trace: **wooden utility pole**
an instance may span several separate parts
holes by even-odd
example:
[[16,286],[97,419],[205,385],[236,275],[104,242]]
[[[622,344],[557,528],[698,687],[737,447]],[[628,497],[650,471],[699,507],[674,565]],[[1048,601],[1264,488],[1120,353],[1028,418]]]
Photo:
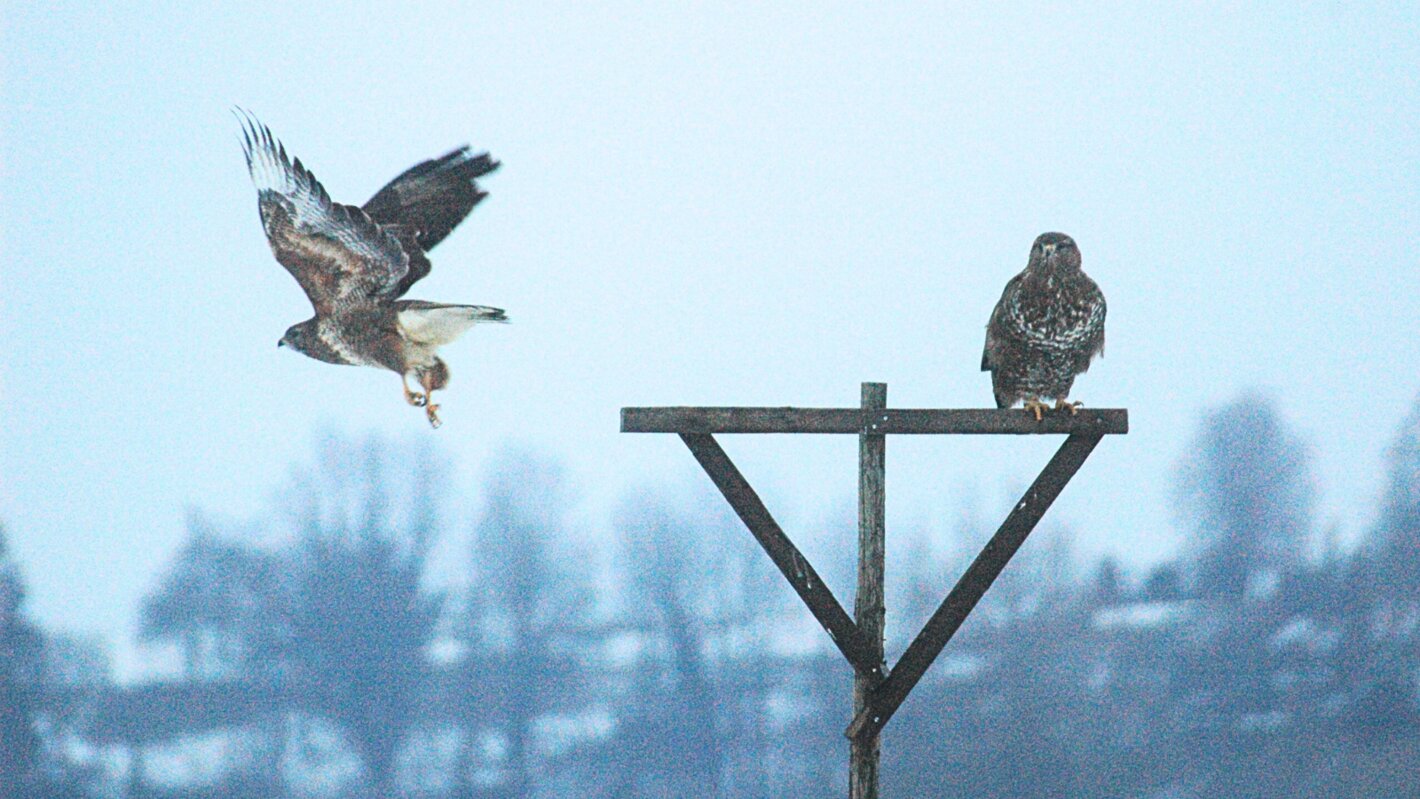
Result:
[[[852,720],[844,734],[850,739],[849,799],[878,799],[878,772],[881,731],[1104,435],[1128,433],[1128,413],[1124,409],[1053,411],[1039,421],[1023,410],[969,409],[887,409],[885,383],[863,383],[858,408],[726,407],[623,407],[622,432],[677,433],[854,670]],[[896,434],[1066,434],[1066,439],[889,673],[884,659],[885,463],[886,436]],[[776,521],[715,438],[715,434],[786,433],[857,434],[860,442],[858,583],[852,619]]]

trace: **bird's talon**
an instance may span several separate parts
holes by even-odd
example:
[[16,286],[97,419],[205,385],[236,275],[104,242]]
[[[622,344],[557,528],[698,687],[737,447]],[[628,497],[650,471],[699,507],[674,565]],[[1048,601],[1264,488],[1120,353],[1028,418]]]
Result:
[[1055,406],[1055,410],[1068,410],[1071,415],[1077,415],[1083,404],[1080,400],[1072,402],[1065,399],[1057,399]]
[[427,405],[426,410],[427,416],[432,428],[436,429],[440,427],[442,423],[436,414],[440,406],[436,405]]
[[1024,402],[1024,407],[1028,412],[1032,413],[1037,422],[1041,422],[1043,418],[1043,412],[1050,407],[1046,404],[1034,399],[1029,399]]

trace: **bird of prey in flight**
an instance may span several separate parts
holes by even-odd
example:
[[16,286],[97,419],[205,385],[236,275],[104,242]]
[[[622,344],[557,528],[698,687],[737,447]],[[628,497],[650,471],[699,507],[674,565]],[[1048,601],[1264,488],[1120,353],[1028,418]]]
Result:
[[[361,365],[389,369],[401,375],[406,401],[424,409],[433,428],[441,424],[431,393],[448,385],[450,373],[437,351],[478,322],[507,322],[504,311],[493,307],[401,299],[411,286],[430,272],[428,255],[486,195],[475,181],[500,166],[487,152],[475,154],[466,146],[408,168],[359,207],[335,202],[299,159],[290,159],[282,144],[250,112],[241,112],[244,155],[258,195],[260,218],[276,260],[294,277],[314,306],[314,317],[289,327],[278,343],[313,358],[333,364]],[[410,390],[408,379],[413,377],[423,392]]]
[[998,408],[1007,408],[1021,400],[1038,422],[1047,406],[1042,399],[1055,398],[1055,410],[1068,408],[1073,414],[1080,404],[1067,401],[1074,379],[1089,368],[1092,358],[1103,353],[1106,302],[1096,283],[1081,270],[1081,254],[1073,238],[1061,233],[1044,233],[1034,241],[1026,268],[1009,281],[987,324],[981,370],[992,372],[992,386]]

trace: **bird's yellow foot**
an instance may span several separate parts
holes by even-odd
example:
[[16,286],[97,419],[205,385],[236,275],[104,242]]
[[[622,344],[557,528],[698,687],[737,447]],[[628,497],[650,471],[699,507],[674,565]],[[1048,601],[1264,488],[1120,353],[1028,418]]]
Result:
[[1071,415],[1076,415],[1079,408],[1084,404],[1080,401],[1071,402],[1063,398],[1058,398],[1054,407],[1055,411],[1068,409]]
[[1027,398],[1024,402],[1024,407],[1026,411],[1033,414],[1038,423],[1042,420],[1044,411],[1049,409],[1050,406],[1034,398]]
[[416,407],[423,407],[428,403],[427,395],[411,391],[406,383],[403,387],[404,397],[409,404]]
[[438,429],[442,423],[437,415],[440,405],[428,404],[425,408],[427,416],[432,428]]

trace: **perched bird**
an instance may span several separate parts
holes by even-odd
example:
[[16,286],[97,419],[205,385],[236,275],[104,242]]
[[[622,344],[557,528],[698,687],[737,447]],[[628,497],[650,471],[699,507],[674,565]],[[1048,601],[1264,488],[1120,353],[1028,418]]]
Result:
[[[431,394],[449,383],[449,369],[437,352],[478,322],[507,322],[503,309],[400,299],[415,282],[428,275],[431,265],[425,254],[445,238],[486,195],[475,181],[500,166],[488,153],[472,154],[467,146],[417,164],[393,179],[360,208],[335,202],[299,159],[292,161],[279,141],[248,112],[237,115],[243,127],[243,147],[249,172],[258,193],[260,217],[275,258],[298,282],[314,306],[314,317],[290,327],[277,344],[329,363],[387,368],[401,375],[406,402],[424,408],[431,426],[441,425]],[[423,393],[410,390],[408,380],[413,376]]]
[[1106,300],[1094,281],[1081,270],[1081,254],[1073,239],[1063,233],[1044,233],[1034,240],[1026,269],[1009,281],[987,324],[981,370],[992,372],[992,386],[998,408],[1007,408],[1024,399],[1024,407],[1039,420],[1047,406],[1042,399],[1056,399],[1055,410],[1067,408],[1074,414],[1081,403],[1069,403],[1068,396],[1075,377],[1087,370],[1093,357],[1103,353]]

